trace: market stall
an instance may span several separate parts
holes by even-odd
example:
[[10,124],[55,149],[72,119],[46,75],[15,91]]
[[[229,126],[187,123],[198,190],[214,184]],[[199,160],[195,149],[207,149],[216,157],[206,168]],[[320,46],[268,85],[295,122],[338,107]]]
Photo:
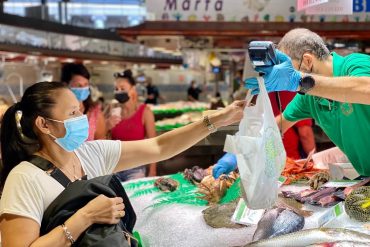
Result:
[[[311,161],[306,170],[298,169],[303,162],[298,162],[294,165],[297,172],[292,172],[292,166],[288,164],[283,174],[287,175],[282,182],[276,206],[270,209],[262,210],[250,210],[244,206],[238,174],[230,174],[222,179],[215,180],[208,175],[213,167],[205,170],[198,167],[164,177],[170,179],[163,182],[163,178],[148,178],[125,182],[124,186],[129,196],[137,215],[137,222],[135,228],[140,234],[143,246],[243,246],[257,239],[261,241],[259,246],[304,246],[310,244],[332,243],[342,241],[348,242],[349,246],[370,246],[370,237],[361,233],[370,234],[370,229],[366,221],[368,200],[362,201],[354,199],[356,192],[363,196],[361,190],[370,180],[350,180],[344,176],[350,176],[354,169],[347,163],[337,164],[336,170],[314,168]],[[340,180],[330,181],[329,177],[322,176],[327,172],[335,171],[338,177],[338,170],[342,171]],[[365,204],[365,210],[360,214],[358,209],[354,209],[357,202]],[[284,235],[294,241],[289,245],[284,245],[284,239],[278,236]],[[281,224],[279,231],[267,227]],[[318,167],[326,168],[321,161],[317,161]],[[330,231],[325,230],[321,227],[330,228],[342,228]],[[227,185],[223,183],[231,178],[236,178]],[[310,238],[298,234],[305,234],[316,237]],[[320,154],[315,156],[315,160],[320,159]],[[263,239],[270,242],[264,245]],[[313,184],[314,179],[317,184]]]

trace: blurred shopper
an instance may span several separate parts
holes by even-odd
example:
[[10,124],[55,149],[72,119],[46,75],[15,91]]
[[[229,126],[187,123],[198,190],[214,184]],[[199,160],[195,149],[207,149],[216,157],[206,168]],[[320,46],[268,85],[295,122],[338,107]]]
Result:
[[147,98],[147,89],[145,83],[146,85],[146,78],[145,74],[141,71],[140,71],[138,76],[136,78],[136,89],[138,97],[138,101],[141,102],[145,102]]
[[214,110],[225,107],[225,105],[222,99],[220,92],[216,92],[215,97],[211,98],[211,102],[210,109],[213,110]]
[[240,85],[244,85],[244,83],[242,83],[243,70],[238,70],[235,74],[233,81],[233,93],[234,93],[239,90],[240,86]]
[[195,80],[192,80],[191,83],[190,87],[188,89],[187,93],[187,97],[188,101],[193,101],[191,102],[199,101],[199,96],[202,92],[202,90],[197,84]]
[[80,102],[80,111],[87,115],[89,122],[89,134],[88,141],[106,138],[106,131],[105,120],[99,105],[98,103],[93,101],[90,92],[89,84],[90,74],[85,66],[81,64],[67,63],[62,68],[61,81],[67,84]]
[[158,99],[163,99],[159,92],[158,87],[153,84],[152,79],[151,77],[146,77],[146,85],[147,97],[145,102],[146,104],[150,104],[157,105],[158,103]]
[[[130,141],[142,140],[147,138],[151,138],[156,136],[155,122],[153,113],[147,105],[139,103],[136,89],[135,87],[136,83],[133,77],[131,70],[126,70],[123,72],[114,74],[115,80],[115,98],[120,104],[119,108],[113,108],[111,111],[111,116],[109,120],[109,124],[111,128],[111,136],[112,140]],[[147,170],[144,163],[143,166],[121,172],[117,174],[123,182],[132,179],[141,178],[146,176]],[[154,163],[149,165],[149,169],[148,176],[156,176],[156,164]]]

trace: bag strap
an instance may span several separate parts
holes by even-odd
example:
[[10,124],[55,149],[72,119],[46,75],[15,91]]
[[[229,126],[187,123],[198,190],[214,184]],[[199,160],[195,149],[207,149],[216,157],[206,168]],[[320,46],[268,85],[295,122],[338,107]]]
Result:
[[72,181],[58,168],[51,163],[51,162],[47,160],[42,157],[36,155],[32,155],[28,158],[28,162],[29,162],[41,169],[45,171],[49,175],[59,182],[62,186],[66,188]]

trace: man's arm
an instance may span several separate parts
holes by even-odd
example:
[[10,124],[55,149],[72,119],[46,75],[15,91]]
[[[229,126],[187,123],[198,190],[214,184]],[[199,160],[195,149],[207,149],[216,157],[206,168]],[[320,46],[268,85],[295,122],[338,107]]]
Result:
[[[370,77],[358,75],[352,71],[351,76],[339,77],[328,77],[311,74],[311,75],[315,80],[315,87],[308,92],[308,94],[338,101],[351,103],[370,104]],[[264,67],[258,68],[260,72],[264,72],[263,78],[265,79],[266,88],[268,92],[277,91],[290,91],[292,92],[299,91],[299,83],[303,73],[300,72],[294,69],[290,58],[285,54],[277,50],[276,53],[278,58],[281,63],[272,67]],[[252,94],[255,94],[259,92],[258,84],[256,78],[250,78],[246,80],[246,87],[252,90]]]
[[313,130],[311,126],[307,125],[305,125],[297,127],[299,138],[300,142],[305,153],[308,154],[314,149],[315,149],[315,140]]
[[283,115],[284,114],[281,114],[277,116],[276,115],[275,119],[278,126],[281,132],[282,133],[284,134],[287,130],[293,126],[296,122],[292,122],[285,119]]
[[311,75],[315,80],[315,87],[307,93],[312,95],[326,98],[342,102],[354,103],[365,104],[370,104],[370,77],[328,77],[316,75]]

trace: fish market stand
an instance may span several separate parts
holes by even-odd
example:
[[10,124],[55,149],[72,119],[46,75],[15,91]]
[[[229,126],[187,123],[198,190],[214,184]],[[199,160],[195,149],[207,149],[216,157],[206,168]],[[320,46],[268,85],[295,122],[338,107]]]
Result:
[[[239,229],[219,228],[213,228],[207,225],[203,217],[202,211],[209,206],[197,206],[185,204],[175,204],[164,205],[156,208],[150,207],[153,203],[153,198],[162,192],[155,192],[133,198],[130,199],[137,215],[137,221],[134,229],[139,232],[143,242],[143,246],[155,246],[168,247],[173,246],[180,247],[203,246],[217,247],[220,246],[242,246],[250,242],[256,229],[255,225],[244,227]],[[324,225],[325,227],[346,228],[367,233],[366,224],[360,223],[350,219],[344,212],[341,216]],[[305,225],[304,229],[317,228],[317,218],[329,210],[328,209],[310,205],[305,205],[304,209],[314,211],[312,216],[305,218]],[[282,190],[299,191],[308,188],[308,186],[290,185],[286,185],[281,188]],[[126,190],[130,198],[132,194],[133,190]],[[135,181],[146,180],[150,178],[143,178]],[[123,184],[129,183],[134,181],[130,181]]]
[[[249,242],[254,234],[255,226],[236,229],[221,228],[217,229],[211,227],[206,224],[203,218],[202,211],[208,206],[196,206],[184,204],[174,204],[166,205],[156,208],[146,208],[154,203],[152,199],[160,193],[154,193],[130,199],[137,216],[137,221],[134,230],[139,232],[145,247],[147,246],[170,247],[211,246],[215,247],[228,246],[239,246]],[[129,190],[126,190],[129,197],[133,192]]]

